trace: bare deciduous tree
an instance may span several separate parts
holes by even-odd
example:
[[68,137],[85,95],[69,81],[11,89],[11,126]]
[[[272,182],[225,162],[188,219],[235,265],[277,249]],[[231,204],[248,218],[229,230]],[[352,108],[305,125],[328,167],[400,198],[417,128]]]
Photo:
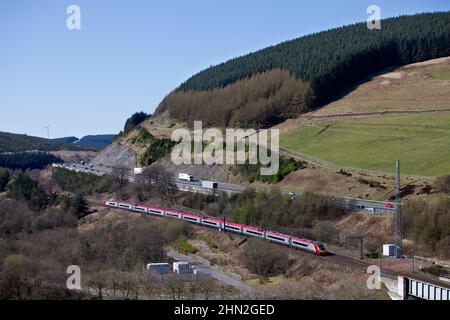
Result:
[[289,260],[287,253],[283,250],[280,250],[272,244],[259,239],[249,239],[245,252],[242,256],[245,266],[252,272],[262,276],[262,277],[266,277],[279,274],[285,274],[288,268]]
[[121,272],[119,276],[120,277],[119,279],[118,288],[121,293],[123,298],[127,300],[136,300],[138,299],[139,289],[139,279],[136,274],[135,274],[131,272]]
[[142,292],[146,297],[146,298],[151,299],[161,290],[161,287],[159,283],[160,282],[158,278],[154,275],[153,275],[151,271],[146,270],[140,274],[139,279],[140,284],[140,288]]
[[138,199],[141,201],[146,199],[152,195],[152,191],[154,191],[157,184],[160,178],[160,173],[164,172],[164,168],[156,163],[151,166],[144,169],[142,173],[136,176],[134,185],[134,189],[137,194]]
[[169,200],[172,205],[174,204],[175,196],[177,191],[177,187],[174,181],[172,174],[166,170],[165,171],[162,167],[159,172],[158,177],[155,184],[155,189],[158,193],[161,198],[164,198]]
[[217,287],[213,279],[204,277],[200,277],[198,280],[199,284],[199,292],[201,292],[204,300],[214,299],[215,293]]
[[99,299],[102,300],[103,298],[105,293],[105,289],[108,285],[108,278],[106,273],[105,272],[97,271],[99,272],[94,272],[90,274],[88,279],[87,282],[88,287],[93,289],[95,290],[97,294]]
[[113,180],[113,190],[117,191],[122,199],[125,200],[129,198],[129,195],[127,191],[127,188],[129,184],[130,171],[127,167],[119,165],[114,167],[112,172]]

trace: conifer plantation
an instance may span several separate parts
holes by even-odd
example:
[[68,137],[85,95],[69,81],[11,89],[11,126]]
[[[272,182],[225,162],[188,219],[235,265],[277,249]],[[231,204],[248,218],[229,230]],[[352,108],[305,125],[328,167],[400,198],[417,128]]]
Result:
[[326,103],[340,96],[353,85],[373,74],[389,67],[402,65],[450,55],[450,12],[412,15],[382,20],[381,30],[369,30],[365,22],[321,32],[278,44],[206,69],[188,79],[165,98],[156,110],[156,114],[167,112],[176,119],[190,123],[194,120],[202,120],[212,126],[267,127]]

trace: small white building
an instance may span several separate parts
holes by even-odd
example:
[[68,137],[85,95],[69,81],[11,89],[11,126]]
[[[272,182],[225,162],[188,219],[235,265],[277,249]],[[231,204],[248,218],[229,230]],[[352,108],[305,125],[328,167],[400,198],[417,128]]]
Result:
[[173,263],[173,271],[174,273],[183,274],[187,274],[191,273],[191,267],[189,262],[185,261],[178,261]]
[[208,278],[212,277],[212,275],[211,271],[208,270],[203,268],[198,268],[194,269],[193,273],[196,275],[203,277],[210,277]]
[[169,263],[150,263],[146,265],[146,269],[154,272],[160,274],[166,274],[171,272],[171,267]]
[[401,253],[399,248],[394,244],[383,244],[383,256],[392,257],[396,258],[401,256]]

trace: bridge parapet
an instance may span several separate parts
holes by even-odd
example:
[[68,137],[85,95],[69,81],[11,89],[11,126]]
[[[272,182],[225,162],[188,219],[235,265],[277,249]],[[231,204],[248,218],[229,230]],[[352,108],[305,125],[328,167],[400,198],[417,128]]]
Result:
[[406,278],[407,293],[408,295],[428,300],[443,300],[450,301],[450,289],[444,287],[429,283],[414,279],[410,279]]
[[431,300],[450,301],[450,283],[447,285],[441,281],[425,280],[421,280],[410,277],[402,276],[397,276],[397,280],[394,276],[384,274],[381,278],[383,283],[387,289],[388,293],[392,300],[405,300],[413,298],[427,300]]

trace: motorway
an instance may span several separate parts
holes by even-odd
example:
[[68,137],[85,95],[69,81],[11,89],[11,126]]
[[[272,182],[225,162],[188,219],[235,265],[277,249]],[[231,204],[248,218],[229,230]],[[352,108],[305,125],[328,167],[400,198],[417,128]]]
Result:
[[[362,210],[367,213],[374,215],[394,214],[396,210],[397,204],[393,203],[378,201],[344,197],[331,197],[333,203],[340,207],[348,209]],[[54,167],[59,167],[78,172],[90,173],[97,175],[113,174],[114,169],[108,167],[96,165],[68,164],[53,164]],[[199,181],[185,181],[174,178],[173,182],[179,190],[191,192],[200,192],[207,193],[211,192],[212,189],[202,188]],[[230,193],[230,194],[243,192],[247,187],[242,185],[218,182],[215,190]],[[136,175],[131,171],[127,174],[127,178],[131,181],[135,181]],[[282,194],[294,197],[300,193],[284,191]],[[260,189],[256,189],[256,192],[267,192],[267,189]],[[393,207],[387,207],[387,205],[391,206]]]

